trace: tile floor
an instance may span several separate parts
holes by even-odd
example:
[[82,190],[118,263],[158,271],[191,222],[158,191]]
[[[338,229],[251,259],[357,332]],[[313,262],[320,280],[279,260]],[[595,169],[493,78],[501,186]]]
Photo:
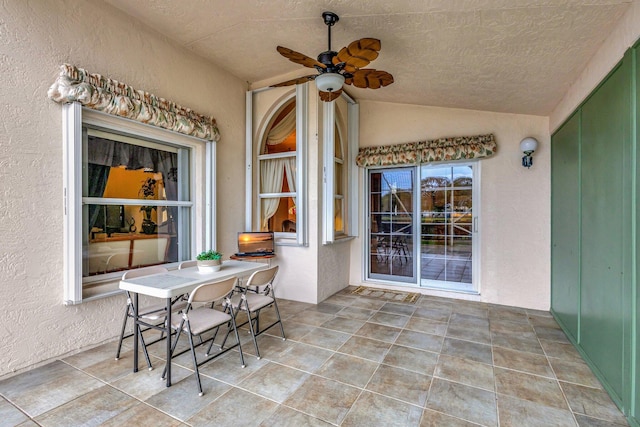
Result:
[[232,351],[200,368],[205,395],[199,398],[189,353],[175,358],[172,387],[166,388],[160,377],[163,366],[164,343],[150,346],[155,370],[149,371],[142,364],[139,373],[132,373],[131,339],[127,340],[128,348],[119,361],[114,361],[115,341],[0,381],[0,425],[43,426],[145,425],[160,426],[421,426],[623,426],[628,424],[548,312],[423,296],[413,305],[354,295],[349,287],[318,305],[279,300],[287,341],[278,338],[278,327],[258,338],[262,357],[258,361],[246,331],[241,332],[247,367],[241,369],[237,351]]

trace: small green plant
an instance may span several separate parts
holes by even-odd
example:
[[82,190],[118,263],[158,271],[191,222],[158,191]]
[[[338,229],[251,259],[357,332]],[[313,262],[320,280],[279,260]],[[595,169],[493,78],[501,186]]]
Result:
[[202,252],[198,255],[197,255],[196,259],[200,261],[209,260],[219,260],[222,258],[223,254],[217,251],[213,250],[212,250]]

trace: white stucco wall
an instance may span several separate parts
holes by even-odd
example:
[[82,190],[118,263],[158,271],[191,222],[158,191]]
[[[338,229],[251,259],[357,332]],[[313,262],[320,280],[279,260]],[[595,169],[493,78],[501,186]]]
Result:
[[68,307],[63,305],[63,262],[62,119],[61,106],[47,99],[47,90],[57,76],[60,64],[67,62],[104,75],[176,102],[218,120],[222,138],[218,146],[218,248],[227,254],[235,252],[236,231],[243,229],[244,216],[230,213],[244,211],[244,101],[245,83],[194,55],[181,49],[162,36],[101,2],[77,0],[58,0],[36,1],[8,0],[0,3],[0,75],[4,76],[0,89],[0,115],[3,128],[0,134],[0,205],[2,244],[0,275],[4,296],[0,301],[0,311],[4,314],[2,348],[0,355],[0,376],[115,337],[119,331],[125,305],[124,295]]
[[[445,137],[494,133],[498,146],[497,154],[481,162],[481,203],[480,208],[481,270],[480,297],[474,297],[464,294],[420,290],[424,293],[470,299],[493,303],[537,309],[549,310],[550,302],[550,142],[547,117],[543,117],[373,102],[365,102],[360,104],[360,146],[374,146]],[[350,283],[355,285],[363,284],[363,249],[366,230],[360,229],[360,238],[352,243]],[[520,140],[528,136],[536,137],[540,144],[534,155],[534,165],[530,170],[521,166]],[[361,219],[364,214],[363,180],[361,175]]]
[[586,98],[597,86],[623,57],[625,51],[633,45],[640,37],[640,2],[634,1],[613,31],[608,36],[582,72],[550,115],[550,133],[553,133]]

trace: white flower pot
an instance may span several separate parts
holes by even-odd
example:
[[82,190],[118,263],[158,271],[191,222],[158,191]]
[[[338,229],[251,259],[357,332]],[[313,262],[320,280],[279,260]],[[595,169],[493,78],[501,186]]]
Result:
[[198,260],[197,262],[197,266],[200,272],[205,273],[218,272],[221,268],[221,260]]

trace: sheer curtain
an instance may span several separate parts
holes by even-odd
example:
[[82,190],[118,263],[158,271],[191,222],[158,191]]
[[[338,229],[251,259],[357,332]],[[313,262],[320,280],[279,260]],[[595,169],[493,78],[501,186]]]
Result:
[[[296,160],[294,156],[290,158],[280,158],[263,160],[260,167],[261,177],[261,193],[281,193],[283,181],[286,171],[286,177],[290,192],[296,192]],[[261,199],[262,206],[261,219],[261,224],[262,230],[268,230],[268,220],[276,214],[281,198],[279,197],[270,197]]]
[[286,116],[275,125],[271,129],[268,134],[266,143],[269,145],[276,145],[281,143],[290,135],[295,131],[296,122],[296,118],[295,109],[292,109]]

